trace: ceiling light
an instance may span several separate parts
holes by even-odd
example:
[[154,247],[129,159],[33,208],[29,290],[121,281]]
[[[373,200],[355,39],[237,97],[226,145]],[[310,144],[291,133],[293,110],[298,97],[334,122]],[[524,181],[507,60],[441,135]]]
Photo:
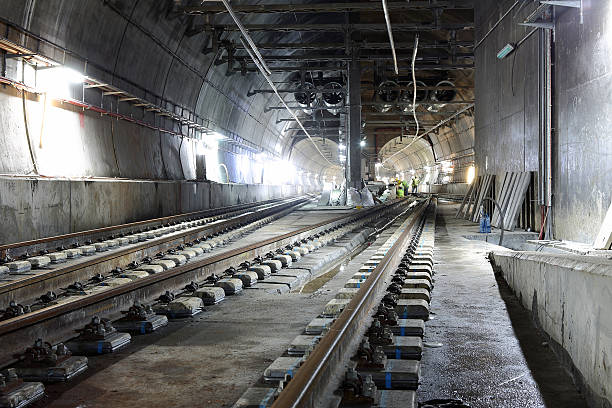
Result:
[[509,43],[501,49],[497,54],[497,58],[501,60],[503,59],[515,50],[515,46],[513,44]]

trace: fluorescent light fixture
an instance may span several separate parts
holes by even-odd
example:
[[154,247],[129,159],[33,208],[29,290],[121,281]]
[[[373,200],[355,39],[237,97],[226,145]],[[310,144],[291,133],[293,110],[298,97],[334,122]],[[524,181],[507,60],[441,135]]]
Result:
[[71,94],[70,90],[72,85],[81,84],[85,81],[85,76],[81,73],[65,66],[58,66],[55,67],[40,69],[37,75],[37,86],[38,88],[56,98],[70,98]]
[[343,144],[341,142],[338,146],[339,149],[341,150],[345,150],[346,148],[347,147]]
[[497,58],[500,60],[504,59],[507,56],[515,50],[515,46],[513,44],[509,43],[501,49],[497,54]]
[[474,181],[475,177],[475,168],[474,166],[470,166],[468,169],[467,176],[467,183],[470,184]]

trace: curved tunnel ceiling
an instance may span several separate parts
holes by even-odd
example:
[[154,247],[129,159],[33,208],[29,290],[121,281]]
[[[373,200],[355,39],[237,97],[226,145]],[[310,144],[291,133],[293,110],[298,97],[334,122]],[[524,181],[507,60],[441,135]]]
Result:
[[[344,125],[343,115],[327,115],[326,120],[300,111],[300,117],[313,122],[310,132],[319,148],[328,151],[331,164],[319,154],[302,132],[295,129],[287,131],[288,113],[279,109],[269,109],[279,105],[275,94],[250,92],[270,89],[264,79],[247,59],[234,24],[226,13],[213,12],[188,14],[186,7],[201,5],[200,1],[114,0],[93,0],[85,2],[66,0],[30,2],[19,0],[5,0],[1,16],[87,59],[87,71],[91,76],[148,99],[166,99],[193,110],[218,131],[235,134],[261,149],[294,160],[296,165],[317,174],[339,174],[337,137]],[[371,61],[362,62],[362,103],[376,102],[375,89],[378,83],[392,75],[382,9],[360,12],[300,12],[238,13],[246,25],[254,25],[251,34],[273,70],[273,80],[282,88],[300,78],[298,67],[313,80],[319,76],[342,78],[346,60],[345,37],[341,29],[324,32],[304,25],[327,24],[340,27],[347,24],[378,24],[377,30],[361,32],[363,44],[375,49],[367,52]],[[451,79],[460,87],[459,96],[465,101],[473,98],[473,77],[468,66],[471,51],[473,11],[461,1],[453,1],[456,7],[442,8],[439,16],[429,8],[393,14],[395,27],[410,25],[422,26],[418,76],[431,85],[442,79]],[[363,105],[364,134],[371,139],[380,128],[389,128],[398,135],[413,128],[405,112],[384,117],[371,106]],[[406,64],[416,29],[401,28],[395,34],[402,66],[398,83],[404,87],[410,75]],[[418,143],[419,148],[402,154],[394,166],[416,166],[436,160],[431,144]],[[447,137],[439,146],[439,150],[452,153],[470,146],[470,137],[464,137],[456,143]],[[423,105],[419,109],[425,123],[434,123],[449,114],[448,107],[433,114]],[[295,1],[288,2],[233,1],[232,6],[259,4],[329,4],[329,1]],[[375,143],[368,141],[367,157],[384,159],[386,150],[372,151]],[[200,7],[218,7],[222,3],[210,2]],[[287,101],[295,102],[291,94],[287,94]],[[298,44],[278,48],[277,44]],[[294,25],[302,25],[302,29],[295,31]],[[323,54],[331,58],[314,58]]]

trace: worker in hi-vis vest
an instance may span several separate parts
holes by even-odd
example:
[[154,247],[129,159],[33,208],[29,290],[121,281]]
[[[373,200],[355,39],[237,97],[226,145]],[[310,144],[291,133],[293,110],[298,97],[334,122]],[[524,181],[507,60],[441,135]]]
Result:
[[396,186],[396,196],[399,198],[403,198],[405,194],[404,194],[405,192],[403,184],[398,179]]
[[416,176],[412,178],[412,193],[415,194],[417,193],[418,183],[419,185],[419,180]]

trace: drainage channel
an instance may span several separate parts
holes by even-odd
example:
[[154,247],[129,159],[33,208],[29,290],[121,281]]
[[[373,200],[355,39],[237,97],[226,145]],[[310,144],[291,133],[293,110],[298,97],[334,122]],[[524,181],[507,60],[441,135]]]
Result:
[[288,347],[286,354],[278,358],[265,370],[262,383],[248,389],[234,405],[235,408],[258,407],[308,407],[315,406],[416,407],[416,390],[419,382],[420,362],[423,346],[424,323],[429,317],[429,304],[433,280],[433,247],[435,214],[435,204],[426,203],[413,213],[389,224],[396,229],[345,284],[323,310]]
[[[286,269],[303,256],[370,222],[372,218],[399,211],[408,202],[397,202],[368,211],[363,211],[340,217],[247,247],[214,256],[210,259],[199,261],[196,253],[191,264],[176,268],[188,271],[200,268],[199,272],[189,276],[193,279],[185,285],[185,275],[181,280],[161,279],[155,282],[165,284],[152,290],[152,285],[142,285],[139,291],[127,287],[136,281],[91,296],[101,297],[87,302],[77,301],[63,312],[46,318],[39,317],[23,327],[27,330],[7,329],[7,324],[15,324],[15,319],[0,322],[0,332],[4,327],[3,345],[17,345],[20,339],[21,351],[27,347],[27,338],[34,344],[22,354],[15,370],[5,371],[3,380],[7,384],[19,381],[14,375],[19,372],[28,380],[66,381],[86,367],[86,361],[70,354],[96,354],[113,352],[129,344],[130,333],[149,333],[166,324],[168,319],[187,317],[200,313],[206,304],[216,304],[226,296],[239,293],[241,289],[255,286],[258,281],[270,279],[276,274],[280,275],[287,274]],[[81,335],[67,344],[68,348],[56,340],[50,343],[32,341],[40,334],[46,340],[58,332],[58,327],[75,329],[75,321],[81,323],[90,319],[81,330]],[[26,382],[17,387],[24,403],[39,398],[37,388],[28,393],[23,387],[39,382]],[[127,312],[126,316],[117,323],[123,331],[118,331],[109,320],[100,318],[101,314],[117,317],[117,311]],[[48,378],[40,373],[41,364],[47,374],[50,370],[49,363],[63,363],[53,367],[59,379]],[[39,367],[38,374],[29,376],[22,374],[33,367]],[[60,342],[71,337],[65,330],[60,336]],[[153,304],[139,300],[157,298]],[[159,277],[171,269],[147,277]],[[7,395],[0,388],[0,397]],[[199,248],[197,244],[185,251]],[[107,303],[100,303],[101,299],[108,299]],[[63,305],[55,305],[56,310]],[[216,275],[220,269],[224,272]]]

